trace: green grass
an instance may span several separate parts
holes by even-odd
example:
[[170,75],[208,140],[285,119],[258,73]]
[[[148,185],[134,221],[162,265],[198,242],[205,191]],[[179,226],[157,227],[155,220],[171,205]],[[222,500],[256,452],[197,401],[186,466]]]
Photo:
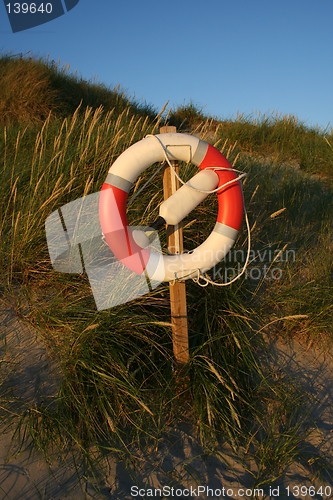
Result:
[[[276,383],[269,372],[262,333],[275,333],[282,336],[298,335],[308,341],[329,344],[333,337],[332,283],[333,241],[331,218],[333,206],[332,136],[326,132],[310,130],[291,117],[262,118],[258,122],[242,117],[232,122],[207,118],[191,104],[169,113],[168,122],[191,128],[197,135],[214,143],[237,167],[249,173],[244,186],[245,201],[251,226],[253,256],[248,275],[226,288],[200,287],[191,282],[187,284],[190,356],[182,384],[174,370],[167,285],[163,284],[150,294],[128,304],[97,312],[86,275],[63,275],[53,270],[48,255],[44,223],[52,211],[71,201],[99,190],[110,166],[125,149],[148,134],[157,134],[166,117],[127,100],[125,95],[83,81],[52,63],[5,56],[0,61],[3,91],[0,95],[0,110],[4,109],[0,138],[1,163],[0,208],[0,253],[1,287],[5,295],[15,297],[19,314],[39,330],[62,372],[62,382],[55,407],[42,405],[31,408],[22,416],[20,433],[25,429],[36,446],[47,452],[50,446],[64,450],[75,444],[87,459],[92,445],[121,454],[159,439],[169,429],[184,421],[196,426],[203,446],[215,448],[216,442],[226,441],[257,463],[256,485],[279,478],[292,461],[300,461],[307,428],[303,415],[304,399],[282,383]],[[184,220],[184,247],[188,248],[204,240],[215,223],[216,198],[210,197]],[[162,181],[159,175],[129,209],[130,223],[146,225],[162,199]],[[21,96],[16,99],[10,89],[18,73],[22,75]],[[234,249],[246,253],[246,231],[244,227]],[[220,270],[238,265],[235,259],[220,265]],[[136,190],[145,182],[147,175],[142,175],[136,185]],[[278,269],[280,279],[272,279],[273,269]],[[263,411],[262,401],[268,402],[270,411]],[[41,89],[38,103],[34,98],[37,88]],[[190,170],[183,169],[182,176],[190,175]]]
[[253,157],[259,160],[264,160],[271,165],[279,165],[285,162],[310,174],[316,174],[322,178],[327,177],[332,178],[333,174],[333,128],[324,130],[312,127],[308,127],[294,116],[290,115],[283,116],[276,114],[252,116],[239,115],[235,121],[205,117],[201,109],[196,108],[192,101],[188,105],[183,105],[170,113],[170,122],[178,127],[179,131],[188,129],[192,130],[206,119],[208,128],[215,133],[216,137],[222,141],[227,140],[236,144],[236,150],[244,155]]

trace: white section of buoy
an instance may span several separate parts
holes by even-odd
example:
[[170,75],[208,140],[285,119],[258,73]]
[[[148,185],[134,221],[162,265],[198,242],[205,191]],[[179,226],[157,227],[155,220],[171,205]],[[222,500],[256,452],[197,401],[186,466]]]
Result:
[[201,171],[192,178],[171,196],[160,205],[159,211],[159,215],[164,218],[167,224],[176,225],[186,217],[194,208],[208,196],[208,193],[202,191],[212,191],[217,187],[219,179],[217,174],[212,170],[206,169]]

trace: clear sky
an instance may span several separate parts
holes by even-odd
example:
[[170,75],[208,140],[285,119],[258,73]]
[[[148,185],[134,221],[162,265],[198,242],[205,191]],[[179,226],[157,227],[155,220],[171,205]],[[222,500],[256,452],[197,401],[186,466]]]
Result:
[[171,107],[192,102],[203,108],[205,113],[221,118],[234,118],[238,112],[250,115],[275,112],[294,115],[309,126],[318,125],[324,129],[333,125],[333,0],[167,0],[81,0],[72,10],[50,22],[28,30],[12,34],[5,6],[6,1],[0,4],[0,48],[1,52],[25,53],[29,51],[38,56],[47,56],[68,65],[84,79],[94,78],[110,87],[120,84],[130,97],[151,104],[159,111],[167,100]]

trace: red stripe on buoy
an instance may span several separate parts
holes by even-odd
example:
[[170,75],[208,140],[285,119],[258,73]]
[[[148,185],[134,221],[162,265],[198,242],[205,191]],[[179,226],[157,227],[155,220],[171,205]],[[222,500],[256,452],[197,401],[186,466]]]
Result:
[[142,274],[146,267],[150,254],[149,250],[141,248],[134,240],[131,231],[129,230],[126,209],[128,193],[114,186],[104,183],[100,192],[99,209],[99,216],[102,232],[109,247],[117,258],[121,262],[132,271],[138,274]]
[[[218,206],[217,222],[219,222],[235,229],[239,231],[241,226],[243,215],[243,195],[241,185],[239,181],[225,187],[217,192]],[[203,170],[209,167],[222,167],[232,169],[232,166],[229,162],[216,148],[211,145],[209,145],[204,159],[198,167]],[[237,178],[236,172],[228,170],[217,170],[215,171],[219,178],[218,187],[222,186],[229,181]]]

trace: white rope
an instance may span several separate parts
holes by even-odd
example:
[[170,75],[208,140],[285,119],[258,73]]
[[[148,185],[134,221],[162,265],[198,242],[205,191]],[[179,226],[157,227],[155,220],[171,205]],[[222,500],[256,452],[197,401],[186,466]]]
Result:
[[[239,274],[229,282],[222,283],[218,283],[213,281],[209,278],[207,274],[203,274],[199,269],[197,278],[191,278],[194,282],[201,286],[206,286],[209,284],[216,286],[228,286],[236,281],[244,274],[249,263],[250,256],[251,250],[251,233],[250,226],[247,213],[244,207],[244,211],[247,229],[248,237],[248,247],[246,260],[244,264],[243,268]],[[200,278],[204,280],[206,284],[202,285],[200,282]]]
[[[211,280],[206,273],[204,275],[200,269],[190,270],[189,274],[191,274],[195,271],[197,271],[197,277],[191,279],[200,286],[205,287],[209,284],[216,286],[229,286],[240,278],[244,274],[249,263],[251,248],[251,231],[247,213],[244,206],[244,212],[247,229],[247,235],[248,243],[247,256],[243,268],[239,274],[229,282],[222,283],[218,283]],[[185,185],[185,184],[193,190],[208,194],[213,194],[233,183],[239,181],[247,176],[247,173],[241,171],[230,167],[206,167],[206,169],[232,171],[240,174],[234,179],[227,182],[213,190],[201,190],[192,186],[181,179],[177,173],[168,156],[168,151],[158,136],[152,135],[147,135],[147,137],[153,137],[158,140],[164,152],[166,162],[170,167],[181,184]],[[184,281],[187,277],[178,278],[176,272],[174,279],[171,283],[173,285],[178,281]],[[151,179],[149,179],[142,189],[134,196],[136,197]],[[200,282],[200,279],[204,280],[204,284]],[[164,163],[163,162],[158,171],[161,169]]]

